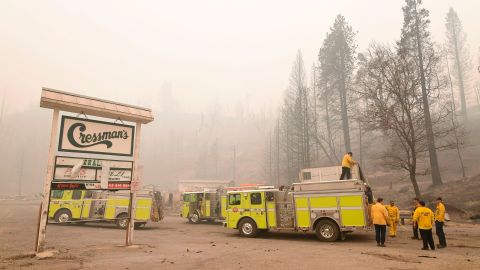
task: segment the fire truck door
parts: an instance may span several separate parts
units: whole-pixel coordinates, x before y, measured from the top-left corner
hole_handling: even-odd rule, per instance
[[[267,218],[265,196],[265,192],[254,192],[250,193],[250,215],[256,223],[258,229],[266,229],[267,227]]]

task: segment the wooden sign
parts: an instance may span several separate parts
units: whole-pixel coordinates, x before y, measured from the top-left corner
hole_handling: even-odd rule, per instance
[[[62,116],[60,130],[60,135],[58,151],[99,154],[126,156],[133,156],[133,152],[135,127],[133,126],[86,119],[67,116]]]
[[[79,189],[84,186],[84,189],[110,189],[111,187],[114,189],[126,189],[130,188],[130,183],[132,179],[133,162],[129,161],[110,160],[70,157],[56,156],[55,169],[52,181],[54,183],[71,183],[84,184],[76,188]],[[102,176],[107,177],[107,181],[102,181]]]

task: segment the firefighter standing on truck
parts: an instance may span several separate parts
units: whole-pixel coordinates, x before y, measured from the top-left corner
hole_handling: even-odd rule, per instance
[[[387,209],[390,221],[389,235],[390,237],[394,237],[396,236],[397,228],[400,218],[400,214],[399,210],[397,206],[395,206],[394,201],[390,201],[390,204],[386,206],[386,210]]]
[[[341,180],[348,179],[346,180],[351,179],[351,168],[354,164],[358,163],[352,159],[352,152],[347,152],[349,153],[345,154],[342,160],[342,173],[340,179]]]

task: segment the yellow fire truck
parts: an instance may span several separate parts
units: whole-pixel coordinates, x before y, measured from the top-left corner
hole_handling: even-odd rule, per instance
[[[226,200],[228,191],[233,191],[266,188],[274,188],[270,186],[262,186],[259,184],[244,184],[238,187],[226,187],[214,190],[210,189],[205,189],[204,191],[184,192],[182,196],[183,201],[182,206],[181,217],[188,218],[189,222],[195,224],[205,221],[224,220],[227,214],[226,209],[227,204]]]
[[[126,228],[128,224],[129,191],[118,191],[114,192],[110,191],[82,190],[52,190],[50,199],[49,212],[49,218],[58,223],[76,223],[81,224],[87,222],[107,222],[116,223],[119,228]],[[137,227],[146,225],[148,221],[152,221],[157,222],[163,219],[163,200],[160,192],[151,190],[144,190],[137,193],[135,220],[135,226]]]
[[[255,237],[259,231],[292,231],[315,232],[318,239],[322,241],[335,241],[344,237],[345,233],[360,229],[365,229],[369,227],[368,201],[366,193],[367,189],[365,183],[359,180],[308,182],[294,183],[292,187],[282,190],[264,189],[236,191],[228,191],[227,196],[227,216],[223,227],[239,230],[241,236],[248,237]]]
[[[182,206],[181,217],[188,218],[190,223],[197,224],[204,220],[206,221],[223,220],[226,216],[226,192],[222,190],[208,190],[194,192],[184,192],[182,196],[183,201]]]

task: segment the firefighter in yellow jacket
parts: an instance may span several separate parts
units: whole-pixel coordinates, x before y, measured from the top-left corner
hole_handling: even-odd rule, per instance
[[[440,244],[436,246],[438,247],[436,248],[445,248],[447,245],[445,237],[445,234],[443,229],[445,221],[445,215],[446,209],[445,211],[445,206],[441,197],[437,197],[437,205],[435,213],[435,219],[436,233],[438,237]]]
[[[386,208],[388,212],[390,222],[389,235],[390,237],[394,237],[396,236],[397,228],[400,218],[400,213],[398,207],[396,206],[395,205],[394,201],[390,201],[390,205],[387,205]]]
[[[377,246],[385,247],[385,239],[386,229],[388,222],[388,212],[385,207],[382,203],[383,202],[383,198],[378,198],[377,203],[372,206],[371,209],[370,216],[371,214],[371,221],[375,228]]]
[[[353,153],[351,152],[347,152],[349,153],[345,154],[342,160],[342,172],[340,178],[340,180],[349,179],[351,179],[351,168],[354,164],[358,163],[352,159]]]
[[[435,250],[435,246],[432,233],[432,229],[434,221],[434,213],[429,208],[425,207],[425,201],[419,201],[420,207],[417,208],[414,213],[413,220],[417,225],[419,229],[420,234],[423,241],[423,246],[422,250],[428,250],[428,245],[433,250]]]

